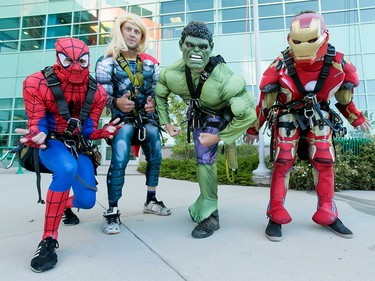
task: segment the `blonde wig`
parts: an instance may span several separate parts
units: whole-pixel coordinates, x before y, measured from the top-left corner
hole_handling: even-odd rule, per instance
[[[105,52],[105,55],[110,55],[114,58],[118,57],[121,51],[127,51],[128,48],[122,35],[121,28],[125,22],[129,22],[137,26],[141,30],[142,36],[139,44],[137,50],[139,54],[145,52],[148,46],[148,40],[149,36],[148,34],[148,30],[146,26],[138,15],[130,13],[125,13],[117,18],[114,24],[111,34],[111,40]]]

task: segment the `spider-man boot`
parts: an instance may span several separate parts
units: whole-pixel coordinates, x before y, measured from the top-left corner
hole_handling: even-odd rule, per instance
[[[31,269],[35,272],[42,272],[50,269],[55,267],[57,263],[57,255],[55,251],[59,246],[57,239],[58,237],[58,228],[62,218],[62,216],[66,206],[67,200],[69,196],[69,190],[62,192],[56,192],[49,189],[47,193],[46,206],[45,217],[44,232],[42,240],[39,244],[37,248],[36,252],[31,262]]]

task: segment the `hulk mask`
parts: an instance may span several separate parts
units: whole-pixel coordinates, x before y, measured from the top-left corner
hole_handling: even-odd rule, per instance
[[[212,52],[212,48],[208,40],[195,37],[187,36],[184,41],[180,46],[183,55],[183,59],[185,63],[190,69],[195,70],[201,71],[208,64],[211,52]]]

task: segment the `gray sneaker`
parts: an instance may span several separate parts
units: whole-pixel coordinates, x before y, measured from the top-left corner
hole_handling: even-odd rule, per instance
[[[339,218],[337,218],[337,220],[333,223],[329,225],[327,225],[327,229],[328,228],[336,234],[344,238],[350,239],[353,238],[353,232],[345,226]]]
[[[163,202],[161,201],[157,201],[151,200],[148,204],[146,203],[145,202],[143,212],[149,214],[153,214],[163,216],[167,216],[171,214],[171,210],[165,206]]]
[[[282,234],[282,225],[275,222],[273,222],[270,218],[269,221],[265,231],[266,236],[270,241],[274,241],[277,242],[281,241],[283,237]]]
[[[193,230],[191,235],[195,238],[205,238],[211,236],[216,230],[220,229],[219,219],[219,215],[217,210],[216,210],[207,218],[198,224]]]
[[[114,208],[109,208],[107,211],[103,213],[104,221],[103,228],[103,232],[107,234],[116,234],[120,233],[120,226],[121,222],[120,219],[120,215],[119,211],[117,207],[112,207]]]

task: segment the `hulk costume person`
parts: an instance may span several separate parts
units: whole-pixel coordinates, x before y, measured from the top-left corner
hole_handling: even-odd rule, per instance
[[[194,238],[204,238],[211,235],[220,228],[218,208],[218,192],[216,159],[218,144],[221,140],[228,144],[233,143],[256,119],[253,96],[250,92],[246,91],[244,79],[231,71],[220,56],[210,57],[214,45],[211,32],[204,23],[196,22],[190,22],[183,30],[179,44],[183,57],[170,66],[162,70],[155,88],[155,93],[157,108],[161,124],[165,127],[170,136],[174,137],[180,133],[180,129],[174,125],[170,123],[168,97],[172,93],[179,95],[190,107],[194,111],[191,115],[193,136],[196,159],[198,180],[200,188],[200,194],[195,203],[189,207],[190,216],[198,224],[191,233]],[[230,107],[232,119],[228,121],[224,120],[223,111],[226,107]],[[217,64],[210,73],[207,69]]]

